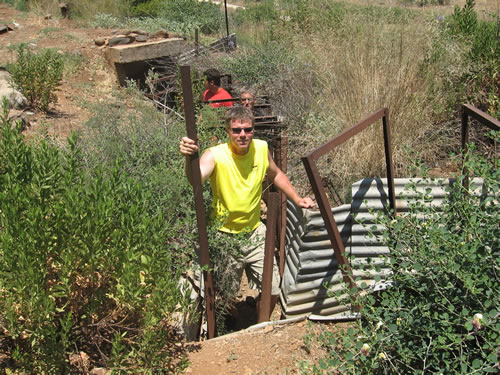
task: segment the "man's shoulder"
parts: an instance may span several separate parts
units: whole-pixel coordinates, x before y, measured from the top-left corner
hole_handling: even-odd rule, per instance
[[[254,145],[255,147],[259,149],[266,149],[267,151],[268,145],[267,141],[259,139],[255,139],[255,138],[253,139]]]
[[[218,94],[220,97],[224,97],[224,99],[232,99],[232,97],[230,93],[226,90],[224,88],[220,87],[220,89],[218,93]]]
[[[206,150],[212,152],[215,158],[223,153],[227,153],[228,148],[229,150],[227,143],[223,143],[216,145],[209,148]]]

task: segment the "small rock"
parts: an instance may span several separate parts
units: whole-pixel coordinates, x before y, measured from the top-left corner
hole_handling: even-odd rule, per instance
[[[268,333],[273,331],[274,329],[274,327],[270,325],[268,326],[266,326],[263,330],[264,333]]]
[[[111,373],[111,371],[104,368],[95,367],[88,373],[91,375],[106,375]]]
[[[5,33],[11,30],[9,28],[8,25],[4,24],[3,24],[1,25],[0,26],[0,34]]]
[[[70,355],[69,359],[70,365],[76,367],[80,368],[87,369],[90,364],[90,359],[88,355],[84,352],[82,351],[79,353]]]
[[[102,46],[106,44],[106,38],[102,37],[99,37],[94,40],[95,45],[100,46]]]
[[[52,15],[50,14],[46,14],[44,18],[46,20],[51,20],[52,19]]]
[[[148,33],[142,30],[136,29],[137,30],[132,30],[132,34],[133,33],[140,35],[148,35]]]
[[[125,45],[131,43],[131,39],[128,37],[114,37],[110,39],[108,43],[108,46],[111,47],[119,45]]]
[[[160,30],[156,32],[152,35],[155,38],[168,38],[169,36],[168,32],[165,30]]]
[[[18,110],[13,109],[9,111],[9,115],[8,117],[11,122],[11,124],[16,124],[21,121],[21,131],[23,131],[27,129],[31,124],[30,123],[29,116],[34,114],[31,112],[25,112]]]
[[[136,42],[146,42],[148,40],[148,36],[146,35],[138,35],[135,39]]]
[[[8,107],[11,108],[21,109],[26,107],[27,103],[27,100],[22,93],[15,89],[11,87],[10,82],[10,74],[5,70],[0,69],[0,104],[4,97],[7,99]]]

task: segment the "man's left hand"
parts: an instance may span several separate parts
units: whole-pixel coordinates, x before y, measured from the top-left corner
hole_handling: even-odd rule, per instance
[[[303,198],[302,197],[298,203],[297,201],[298,206],[302,207],[303,208],[311,208],[315,207],[315,203],[314,202],[311,198],[307,197]]]

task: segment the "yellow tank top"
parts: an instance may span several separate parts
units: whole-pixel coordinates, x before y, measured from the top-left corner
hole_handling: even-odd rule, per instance
[[[269,165],[267,141],[253,139],[247,155],[239,155],[232,153],[227,142],[210,148],[215,160],[215,167],[210,179],[213,197],[212,208],[212,217],[221,221],[220,231],[238,233],[247,230],[251,231],[257,228],[260,222],[260,204],[262,192],[262,184]]]

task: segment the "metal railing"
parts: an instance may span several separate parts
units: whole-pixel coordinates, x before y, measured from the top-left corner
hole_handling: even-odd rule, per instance
[[[462,167],[463,173],[465,177],[463,181],[463,185],[467,190],[469,186],[469,177],[467,167],[465,166],[466,158],[468,151],[469,135],[470,125],[469,118],[471,117],[478,121],[482,125],[492,130],[500,131],[500,121],[490,116],[484,112],[468,104],[464,104],[462,107],[461,132],[462,160]],[[495,148],[496,150],[496,143]]]
[[[335,258],[342,272],[344,282],[352,288],[356,286],[352,276],[352,269],[346,257],[343,242],[331,210],[331,206],[323,185],[322,180],[315,162],[320,158],[373,124],[382,119],[388,186],[389,205],[393,213],[396,214],[396,207],[394,189],[394,181],[392,161],[392,155],[388,108],[382,108],[372,114],[357,124],[306,155],[302,159],[322,216],[334,251]],[[360,309],[354,302],[353,296],[353,306],[355,310]]]

